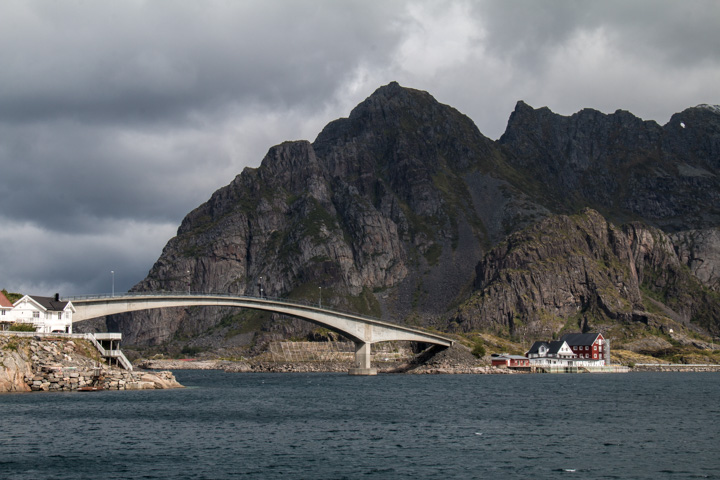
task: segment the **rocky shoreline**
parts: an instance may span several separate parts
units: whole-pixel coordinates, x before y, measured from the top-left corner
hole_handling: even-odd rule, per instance
[[[641,365],[634,365],[631,371],[656,372],[720,372],[720,365],[696,365],[674,364],[645,364]]]
[[[355,366],[352,362],[344,361],[269,362],[259,357],[237,361],[223,360],[167,359],[146,359],[139,362],[138,366],[144,369],[157,370],[175,370],[182,369],[205,370],[220,370],[233,373],[290,373],[331,372],[346,373]],[[372,362],[372,366],[381,374],[521,374],[526,372],[489,366],[484,359],[475,358],[466,347],[458,345],[443,350],[428,352],[406,361],[384,362]]]
[[[222,370],[229,373],[295,373],[328,372],[347,373],[349,369],[353,368],[354,364],[343,362],[306,362],[286,363],[218,360],[145,360],[140,363],[142,368],[152,370]],[[373,368],[377,368],[379,374],[515,374],[528,373],[514,370],[483,365],[461,365],[453,364],[431,365],[420,365],[408,363],[397,364],[373,363]]]
[[[170,371],[156,371],[150,372],[130,371],[106,365],[93,346],[85,340],[73,340],[60,338],[40,340],[32,337],[20,337],[3,334],[0,338],[0,392],[61,391],[77,391],[84,388],[103,390],[132,390],[182,388]]]
[[[138,367],[151,370],[221,370],[231,373],[290,373],[331,372],[346,373],[355,366],[352,361],[338,359],[322,361],[269,361],[262,356],[234,361],[219,359],[146,359],[139,362]],[[372,361],[372,367],[377,369],[379,374],[526,374],[534,372],[489,366],[489,357],[476,358],[467,347],[456,344],[449,348],[437,350],[431,349],[418,355],[392,361]],[[636,363],[629,367],[616,363],[616,369],[606,368],[601,373],[617,373],[651,371],[666,372],[720,372],[720,365],[680,364],[662,364]]]

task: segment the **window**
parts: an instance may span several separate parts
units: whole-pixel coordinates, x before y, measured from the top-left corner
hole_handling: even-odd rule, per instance
[[[58,312],[58,320],[61,320],[62,318],[62,312]]]
[[[36,311],[34,312],[33,313],[33,318],[38,318],[39,320],[40,316],[40,312]]]
[[[6,315],[6,310],[2,310],[0,314],[1,315]]]

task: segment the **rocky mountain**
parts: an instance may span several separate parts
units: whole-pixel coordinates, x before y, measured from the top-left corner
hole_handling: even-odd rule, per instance
[[[478,265],[476,270],[475,293],[457,311],[451,324],[452,329],[464,331],[491,331],[532,338],[553,336],[563,331],[602,331],[617,338],[632,336],[634,330],[649,327],[663,333],[686,331],[717,335],[720,331],[720,296],[703,285],[700,279],[686,266],[687,255],[678,254],[671,238],[659,229],[639,223],[632,223],[619,228],[608,222],[596,211],[588,209],[572,216],[553,216],[510,236],[490,251]]]
[[[287,142],[271,148],[258,168],[248,168],[188,215],[136,291],[191,291],[280,296],[316,302],[383,317],[388,320],[467,332],[478,328],[517,335],[518,329],[561,328],[569,321],[588,328],[606,320],[652,324],[652,309],[669,308],[668,318],[680,324],[705,329],[717,325],[696,305],[701,291],[712,297],[718,288],[720,117],[717,107],[701,106],[683,111],[662,127],[622,111],[609,115],[586,109],[568,118],[519,102],[499,142],[484,137],[468,117],[422,92],[393,83],[380,88],[345,117],[328,124],[314,141]],[[270,338],[307,335],[313,327],[299,321],[225,309],[199,308],[118,315],[107,319],[108,328],[124,332],[126,342],[136,345],[191,345],[195,348],[258,346]],[[662,239],[665,250],[650,249],[657,261],[641,261],[648,237]],[[670,291],[693,291],[675,303],[666,298]],[[568,217],[586,207],[597,210]],[[663,284],[654,289],[646,277]]]
[[[653,121],[644,121],[621,109],[610,116],[588,108],[568,117],[559,116],[546,108],[536,110],[519,101],[499,142],[509,163],[524,174],[525,184],[539,202],[555,211],[567,213],[577,211],[578,207],[591,206],[615,221],[641,220],[669,231],[720,226],[720,109],[705,104],[674,115],[666,125],[661,126]]]

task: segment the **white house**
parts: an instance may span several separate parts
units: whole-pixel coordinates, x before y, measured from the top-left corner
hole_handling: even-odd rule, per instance
[[[577,357],[568,344],[564,341],[554,341],[548,342],[536,341],[531,347],[529,351],[526,353],[526,357],[531,358],[539,358],[544,357],[560,359],[569,359]]]
[[[37,332],[48,333],[72,333],[72,314],[76,311],[71,302],[61,301],[56,293],[55,297],[45,297],[25,295],[14,303],[11,313],[14,323],[34,324]]]

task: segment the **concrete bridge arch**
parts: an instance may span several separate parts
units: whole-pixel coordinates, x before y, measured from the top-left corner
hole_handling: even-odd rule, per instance
[[[76,310],[73,316],[73,323],[93,318],[126,312],[159,308],[201,306],[227,306],[267,311],[296,317],[330,329],[352,340],[355,344],[355,367],[348,373],[358,375],[374,375],[377,371],[370,366],[371,344],[386,341],[413,341],[445,346],[451,346],[454,341],[440,335],[417,328],[398,325],[372,318],[357,315],[279,299],[209,294],[162,293],[156,294],[139,293],[116,296],[94,296],[69,298]]]

